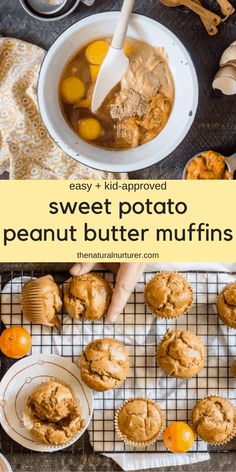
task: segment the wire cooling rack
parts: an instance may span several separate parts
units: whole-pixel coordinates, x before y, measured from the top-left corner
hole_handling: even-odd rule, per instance
[[[116,436],[113,423],[115,411],[125,399],[131,396],[146,395],[158,401],[165,412],[167,423],[179,420],[190,421],[192,409],[196,401],[209,394],[217,394],[226,396],[236,404],[236,382],[230,374],[230,367],[236,355],[236,337],[235,330],[230,329],[222,323],[216,313],[215,304],[217,295],[225,285],[236,278],[236,273],[192,271],[182,272],[191,284],[194,292],[194,303],[189,313],[175,320],[155,319],[149,312],[144,303],[143,294],[145,284],[154,273],[147,272],[138,284],[125,309],[114,326],[108,325],[101,321],[92,324],[88,322],[79,323],[66,316],[61,314],[63,329],[62,337],[56,335],[54,330],[41,326],[33,326],[24,320],[20,312],[19,296],[15,294],[16,289],[14,279],[18,279],[17,285],[23,285],[25,281],[24,277],[40,277],[45,273],[39,270],[30,272],[22,271],[3,272],[1,279],[2,288],[9,282],[7,294],[2,297],[2,317],[9,320],[9,324],[25,325],[33,337],[32,353],[57,353],[77,361],[82,350],[91,340],[101,337],[116,337],[124,341],[129,351],[132,366],[128,377],[120,388],[102,393],[94,392],[94,415],[89,429],[78,442],[67,449],[73,453],[90,452],[116,452],[135,451],[132,447],[123,444]],[[157,367],[155,358],[156,348],[167,328],[174,329],[188,329],[201,337],[205,343],[207,352],[206,366],[197,377],[190,379],[175,379],[168,377]],[[6,452],[22,452],[26,450],[14,442],[1,430],[0,434],[1,448]],[[49,271],[58,283],[64,285],[69,273]],[[163,442],[159,441],[155,444],[146,449],[151,452],[166,452]],[[3,375],[13,362],[2,355],[1,360],[1,375]],[[194,446],[194,452],[203,452],[207,450],[206,443],[196,439]],[[213,452],[232,450],[236,450],[235,441],[222,448],[213,448]],[[104,271],[104,276],[114,285],[114,275]]]

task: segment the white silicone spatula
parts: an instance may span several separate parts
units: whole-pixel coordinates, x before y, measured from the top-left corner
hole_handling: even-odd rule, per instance
[[[129,21],[131,16],[134,3],[135,0],[124,0],[118,24],[114,33],[111,45],[101,67],[95,86],[92,99],[92,104],[91,109],[94,114],[98,109],[108,94],[121,79],[128,67],[129,61],[124,52],[124,44],[127,32]]]

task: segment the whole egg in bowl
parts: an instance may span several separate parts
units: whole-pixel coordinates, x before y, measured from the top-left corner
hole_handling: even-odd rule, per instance
[[[117,172],[132,171],[147,167],[163,159],[175,149],[185,137],[193,122],[198,104],[198,86],[196,74],[190,56],[180,41],[166,28],[155,21],[143,16],[134,14],[130,20],[126,45],[126,52],[130,62],[129,68],[122,80],[110,94],[94,116],[91,111],[91,96],[96,76],[116,25],[119,13],[112,12],[93,15],[80,21],[69,28],[57,39],[45,57],[40,73],[38,88],[39,107],[43,121],[54,141],[71,157],[88,166],[101,170]],[[146,70],[140,76],[140,65],[143,60]]]

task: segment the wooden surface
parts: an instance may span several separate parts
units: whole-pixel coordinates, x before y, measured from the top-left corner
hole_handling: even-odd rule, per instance
[[[187,136],[178,148],[162,162],[147,169],[133,173],[130,177],[152,179],[181,178],[183,168],[188,159],[198,152],[211,148],[229,155],[236,151],[236,97],[227,97],[213,91],[211,84],[218,67],[220,57],[225,48],[236,38],[236,15],[230,18],[220,28],[218,35],[214,37],[209,37],[197,16],[186,9],[180,7],[173,9],[168,8],[160,4],[158,0],[136,0],[134,11],[146,15],[159,21],[176,34],[190,52],[198,75],[200,90],[200,96],[199,105],[195,122]],[[33,19],[24,12],[18,0],[0,0],[0,34],[19,38],[36,44],[47,49],[63,30],[81,18],[100,11],[119,10],[123,0],[96,0],[94,6],[90,7],[81,4],[75,13],[63,20],[51,23],[46,23]],[[214,6],[215,13],[221,12],[215,0],[204,0],[206,6]],[[236,8],[236,0],[232,0],[235,6]]]

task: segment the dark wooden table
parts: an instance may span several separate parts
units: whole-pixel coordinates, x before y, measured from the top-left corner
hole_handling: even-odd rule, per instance
[[[199,80],[200,92],[199,106],[194,124],[185,139],[174,152],[161,162],[147,169],[136,172],[129,176],[133,178],[162,179],[171,178],[169,179],[181,178],[183,168],[188,159],[199,151],[211,148],[229,155],[236,151],[236,96],[227,97],[213,91],[211,84],[218,67],[220,57],[223,51],[236,37],[236,14],[220,27],[218,35],[210,38],[205,31],[198,17],[187,10],[182,8],[170,9],[160,4],[158,0],[136,0],[134,10],[138,13],[144,14],[161,22],[179,37],[190,53],[194,62]],[[121,8],[122,0],[96,0],[94,6],[90,7],[81,4],[75,13],[63,20],[51,23],[41,22],[32,18],[25,13],[18,0],[0,0],[0,34],[20,38],[38,45],[46,49],[50,46],[62,31],[79,19],[91,14],[102,11],[117,10]],[[215,0],[203,0],[207,6],[213,7],[216,12],[220,11]],[[236,0],[232,1],[236,7]]]

